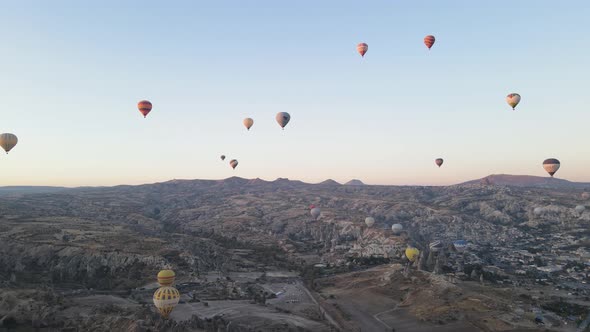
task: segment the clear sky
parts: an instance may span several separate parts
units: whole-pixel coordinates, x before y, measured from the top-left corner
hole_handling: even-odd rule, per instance
[[[451,184],[496,173],[546,175],[540,163],[551,156],[561,160],[562,166],[556,177],[590,182],[590,24],[590,1],[357,1],[340,0],[256,1],[0,1],[0,132],[13,132],[20,142],[9,155],[0,154],[0,185],[105,185],[146,183],[184,178],[218,179],[233,176],[272,180],[281,176],[315,183],[331,177],[339,182],[357,178],[371,184]],[[152,101],[154,109],[145,120],[135,106],[143,98]],[[289,111],[292,120],[283,132],[275,121],[276,112]],[[505,96],[513,91],[523,95],[515,113],[505,102]],[[363,60],[355,51],[358,42],[367,42],[370,48]],[[424,45],[423,37],[431,33],[438,39],[430,52]],[[243,117],[253,117],[256,122],[249,133],[242,125]],[[446,163],[439,169],[433,164],[436,157],[443,157]],[[227,163],[233,157],[240,161],[235,172]],[[229,157],[224,163],[218,158],[222,153]]]

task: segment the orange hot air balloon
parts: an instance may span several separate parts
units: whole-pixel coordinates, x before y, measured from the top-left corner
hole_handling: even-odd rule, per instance
[[[363,58],[366,53],[368,49],[368,45],[365,43],[359,43],[357,46],[357,50],[359,54],[360,54]]]
[[[146,100],[143,100],[138,103],[138,107],[139,111],[143,114],[144,118],[145,118],[152,109],[152,103]]]
[[[432,35],[426,35],[428,36],[424,37],[424,44],[428,47],[429,51],[434,44],[435,42],[435,37]]]
[[[157,279],[160,286],[171,286],[174,282],[176,277],[174,271],[170,270],[161,270],[157,275]]]

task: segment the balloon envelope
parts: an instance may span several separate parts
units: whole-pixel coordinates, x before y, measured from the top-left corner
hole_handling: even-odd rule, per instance
[[[439,167],[443,164],[444,160],[442,158],[438,158],[435,160],[435,164]]]
[[[515,93],[512,93],[508,95],[507,94],[506,101],[513,109],[514,110],[515,108],[519,103],[521,99],[521,97],[519,94]]]
[[[583,213],[585,210],[585,206],[583,205],[578,205],[575,207],[575,211],[578,213]]]
[[[311,216],[316,220],[318,219],[321,214],[321,209],[319,207],[315,207],[310,210],[310,212]]]
[[[243,121],[244,126],[249,130],[252,126],[254,122],[255,121],[251,118],[245,118]]]
[[[153,296],[153,300],[154,304],[160,313],[164,318],[168,318],[169,315],[177,305],[180,299],[180,293],[176,288],[168,286],[164,286],[155,291]]]
[[[170,286],[174,283],[175,279],[175,272],[171,270],[162,270],[158,273],[157,277],[158,283],[162,286]]]
[[[0,145],[6,152],[7,153],[12,149],[15,147],[18,142],[18,139],[16,135],[9,133],[3,133],[1,134],[0,135]]]
[[[428,36],[424,37],[424,43],[428,48],[429,49],[434,45],[435,41],[435,37],[432,35],[426,35]]]
[[[364,56],[368,50],[368,45],[365,43],[359,43],[357,46],[357,51],[363,58]]]
[[[225,155],[221,155],[221,157],[220,157],[222,161],[225,160],[226,156]]]
[[[536,207],[535,209],[534,207],[533,213],[536,215],[541,215],[544,211],[545,210],[541,207]]]
[[[406,247],[405,254],[406,256],[410,262],[414,262],[418,257],[420,252],[417,248],[412,247],[408,247],[407,249]]]
[[[437,240],[434,241],[429,244],[429,246],[430,250],[434,252],[438,252],[442,250],[443,248],[443,244],[441,241]]]
[[[460,252],[462,252],[466,250],[468,245],[467,241],[463,240],[457,240],[453,242],[453,245],[456,250]]]
[[[239,162],[235,159],[232,159],[229,164],[230,164],[230,165],[234,170],[237,167],[238,163]]]
[[[284,127],[288,124],[290,120],[290,116],[289,113],[285,112],[280,112],[276,114],[276,120],[279,125],[284,129]]]
[[[369,228],[373,226],[375,222],[375,219],[372,217],[368,217],[365,219],[365,223]]]
[[[586,192],[584,192],[581,194],[581,198],[585,200],[586,200],[590,198],[590,193]]]
[[[551,177],[558,171],[560,167],[560,161],[554,158],[551,158],[549,159],[544,160],[543,165],[543,167],[548,174],[550,174]]]
[[[152,109],[152,103],[146,100],[141,100],[143,101],[138,102],[138,107],[139,111],[143,114],[144,118],[145,118]]]
[[[394,234],[400,234],[402,232],[403,228],[404,227],[400,224],[393,224],[391,228]]]

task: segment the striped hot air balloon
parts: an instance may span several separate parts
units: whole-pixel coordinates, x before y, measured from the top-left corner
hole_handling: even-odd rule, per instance
[[[440,168],[444,161],[442,158],[438,158],[435,160],[435,164]]]
[[[177,305],[180,299],[180,295],[179,291],[175,288],[170,286],[163,286],[156,290],[153,296],[153,300],[154,304],[162,316],[163,318],[167,318]]]
[[[143,101],[138,102],[138,107],[139,111],[143,114],[144,118],[145,118],[152,109],[152,103],[146,100],[141,100]]]
[[[363,58],[364,56],[368,50],[368,44],[364,43],[359,43],[357,46],[357,51]]]
[[[3,133],[1,134],[0,135],[0,145],[6,152],[8,155],[8,152],[14,148],[18,142],[18,139],[16,135],[9,133]]]
[[[158,283],[162,286],[170,286],[174,283],[175,279],[175,272],[171,270],[162,270],[158,273],[157,277]]]
[[[550,158],[543,161],[543,167],[548,174],[552,177],[559,170],[560,166],[560,161],[554,158]]]
[[[438,252],[442,250],[443,248],[443,243],[439,240],[435,240],[429,244],[429,247],[432,252]]]
[[[432,35],[426,35],[428,36],[424,37],[424,44],[428,47],[429,51],[434,44],[435,42],[435,37]]]
[[[466,250],[468,245],[468,242],[464,240],[457,240],[453,242],[453,246],[458,252],[462,252]]]
[[[519,103],[521,99],[521,96],[517,93],[509,93],[511,94],[507,95],[506,99],[507,103],[513,108],[513,111],[515,108]]]

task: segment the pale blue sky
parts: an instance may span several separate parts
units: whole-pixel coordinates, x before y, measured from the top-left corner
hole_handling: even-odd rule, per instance
[[[551,156],[560,159],[563,167],[555,176],[578,181],[590,181],[590,120],[589,105],[590,3],[585,1],[427,1],[245,1],[26,1],[0,2],[0,132],[14,132],[20,142],[8,156],[0,155],[0,185],[104,185],[145,183],[180,178],[224,178],[233,175],[271,180],[282,176],[316,183],[329,177],[342,182],[355,177],[372,184],[450,184],[498,173],[545,175],[540,163]],[[135,107],[141,98],[151,100],[155,108],[144,120]],[[278,111],[290,112],[292,120],[283,132],[273,119]],[[523,98],[515,113],[505,102],[506,94],[518,91]],[[363,61],[355,51],[358,42],[367,42],[370,47]],[[433,34],[438,40],[430,52],[423,44],[423,36]],[[256,121],[249,133],[241,124],[247,115]],[[440,170],[433,164],[437,156],[446,159]],[[234,157],[240,161],[234,172],[227,162]],[[221,153],[230,158],[221,163]]]

